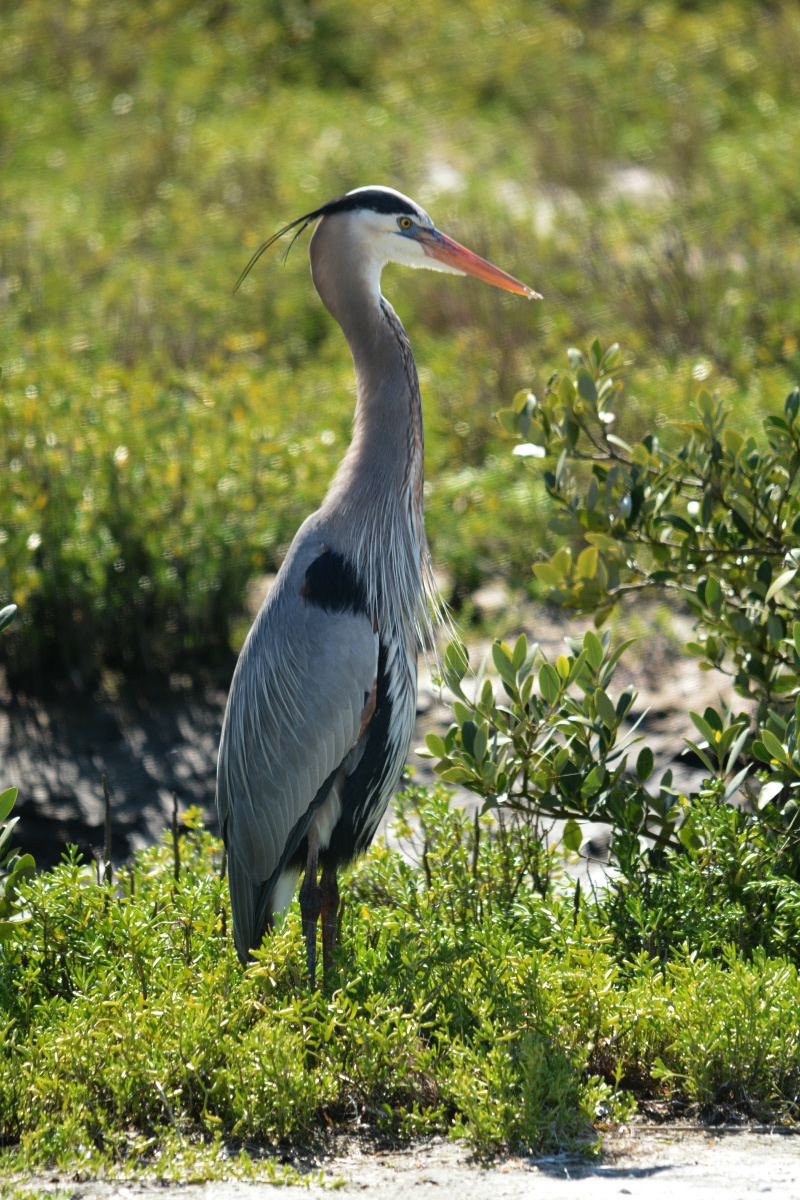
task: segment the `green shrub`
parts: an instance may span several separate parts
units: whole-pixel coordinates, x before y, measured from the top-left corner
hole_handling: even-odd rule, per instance
[[[730,945],[748,959],[759,951],[784,957],[800,966],[800,883],[796,875],[796,859],[789,846],[760,815],[722,802],[722,787],[717,784],[691,797],[692,838],[678,851],[660,855],[645,854],[622,860],[623,872],[596,893],[599,919],[613,930],[619,961],[634,961],[641,952],[664,964],[687,950],[705,959],[721,959]]]
[[[489,680],[468,685],[465,647],[453,642],[443,658],[443,678],[455,696],[452,725],[445,736],[429,735],[427,745],[441,779],[467,787],[483,798],[485,810],[522,813],[530,820],[562,818],[565,847],[580,850],[580,820],[605,821],[612,827],[612,855],[620,873],[597,900],[605,922],[615,931],[622,959],[645,951],[665,962],[683,946],[713,958],[732,942],[747,956],[761,949],[794,956],[800,907],[800,603],[795,581],[800,565],[800,389],[790,392],[781,414],[765,418],[766,447],[728,427],[729,411],[703,390],[697,399],[697,419],[677,423],[682,440],[667,450],[653,432],[632,445],[617,433],[616,411],[624,410],[618,346],[604,352],[596,340],[586,355],[570,350],[571,372],[552,376],[542,400],[523,392],[498,416],[505,430],[522,438],[525,457],[544,460],[544,482],[556,506],[551,523],[561,548],[532,568],[555,600],[604,624],[614,605],[645,592],[661,592],[685,602],[705,636],[686,645],[705,670],[728,671],[739,694],[756,704],[754,715],[727,709],[688,713],[695,736],[683,739],[709,773],[700,790],[688,795],[674,788],[671,769],[653,786],[654,756],[636,725],[625,724],[636,697],[629,689],[614,698],[608,688],[626,642],[612,652],[609,631],[565,639],[570,650],[551,663],[521,636],[514,647],[495,641],[492,655],[502,691]]]

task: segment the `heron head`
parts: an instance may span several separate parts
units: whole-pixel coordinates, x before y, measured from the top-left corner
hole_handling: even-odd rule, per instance
[[[392,189],[381,187],[367,187],[354,190],[341,199],[349,205],[363,231],[363,242],[369,243],[381,266],[389,261],[416,268],[424,268],[460,275],[471,275],[500,288],[531,298],[542,298],[537,292],[437,230],[430,216],[411,199]]]
[[[237,287],[264,251],[286,232],[295,231],[289,247],[311,222],[320,218],[319,235],[325,225],[330,234],[337,232],[349,244],[351,257],[357,256],[361,266],[378,280],[383,266],[389,262],[461,275],[471,275],[493,285],[526,297],[540,299],[540,294],[437,230],[428,214],[412,200],[391,188],[380,186],[367,186],[353,190],[287,225],[257,251],[241,276]]]

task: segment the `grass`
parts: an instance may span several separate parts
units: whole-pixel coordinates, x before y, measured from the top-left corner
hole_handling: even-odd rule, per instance
[[[178,657],[219,655],[238,643],[247,581],[277,566],[300,519],[318,502],[346,443],[352,406],[351,368],[345,343],[312,294],[303,246],[283,266],[270,257],[234,299],[230,288],[254,247],[280,223],[357,183],[384,181],[419,198],[442,226],[542,290],[547,300],[534,307],[471,283],[387,270],[386,287],[407,325],[421,366],[427,425],[428,524],[435,557],[457,602],[497,572],[530,585],[530,560],[546,539],[543,491],[509,449],[491,415],[521,387],[540,389],[570,343],[614,335],[629,349],[625,409],[631,432],[682,411],[700,379],[729,397],[743,426],[785,395],[800,370],[795,294],[800,250],[795,179],[800,137],[800,18],[791,6],[608,3],[405,4],[401,9],[331,0],[311,6],[188,3],[60,5],[33,0],[4,14],[0,31],[0,160],[5,195],[0,220],[0,600],[20,603],[23,623],[5,650],[15,672],[35,672],[52,661],[90,677],[103,663],[163,669]]]
[[[73,857],[31,882],[25,895],[32,917],[18,943],[0,948],[0,1001],[4,1049],[0,1064],[0,1123],[3,1172],[20,1180],[45,1167],[87,1175],[150,1173],[169,1178],[247,1176],[276,1170],[271,1154],[323,1144],[328,1131],[360,1129],[403,1139],[436,1132],[466,1139],[479,1155],[507,1147],[537,1152],[597,1148],[602,1131],[652,1099],[771,1120],[796,1119],[800,1068],[800,1038],[794,1017],[800,997],[796,938],[782,945],[731,945],[724,922],[697,954],[692,906],[676,912],[672,954],[661,961],[643,949],[629,954],[602,905],[559,882],[542,888],[540,871],[532,871],[526,830],[510,828],[499,838],[485,824],[477,848],[472,820],[448,806],[445,792],[408,794],[399,830],[417,853],[425,830],[425,869],[379,844],[352,872],[345,893],[341,954],[328,994],[309,993],[303,983],[301,927],[296,909],[243,973],[230,940],[227,891],[219,876],[220,847],[189,813],[176,881],[170,840],[141,854],[109,884]],[[706,879],[708,907],[723,913],[727,902],[698,856],[694,869]],[[784,884],[784,925],[787,907],[800,912],[797,887]],[[730,873],[741,867],[741,850],[728,851]]]

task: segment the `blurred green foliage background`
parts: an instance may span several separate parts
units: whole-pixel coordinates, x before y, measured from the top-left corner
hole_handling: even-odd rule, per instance
[[[680,414],[700,382],[728,398],[742,428],[779,403],[800,373],[800,7],[789,3],[494,0],[27,0],[0,9],[0,599],[21,605],[22,620],[3,648],[15,673],[76,668],[90,675],[103,663],[161,669],[189,654],[208,663],[242,639],[247,581],[275,569],[298,523],[317,503],[348,440],[354,391],[347,345],[312,290],[303,242],[282,266],[277,247],[232,297],[232,286],[253,249],[280,225],[353,186],[383,182],[414,196],[444,230],[545,293],[536,306],[465,280],[387,269],[383,285],[408,328],[420,368],[425,408],[428,529],[433,551],[457,600],[495,572],[528,583],[531,558],[547,542],[545,493],[491,416],[521,387],[541,388],[570,345],[597,333],[630,349],[624,405],[628,433]]]

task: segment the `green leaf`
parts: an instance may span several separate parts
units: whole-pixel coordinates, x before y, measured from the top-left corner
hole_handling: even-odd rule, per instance
[[[440,736],[435,733],[428,733],[425,738],[425,743],[429,751],[436,757],[440,759],[447,757],[447,752],[444,741]]]
[[[561,682],[558,674],[555,668],[549,663],[544,663],[540,669],[538,675],[538,679],[540,692],[545,701],[551,706],[557,701],[561,688]]]
[[[705,389],[701,389],[696,400],[696,406],[699,412],[705,416],[712,416],[715,408],[713,398]]]
[[[726,785],[723,795],[723,803],[726,804],[730,803],[733,797],[738,790],[750,771],[750,766],[748,765],[737,773]]]
[[[683,738],[686,744],[700,759],[713,776],[717,775],[716,768],[705,750],[696,743],[688,738]]]
[[[609,555],[619,555],[620,549],[619,543],[613,538],[605,534],[596,532],[590,532],[585,535],[586,541],[595,546],[604,554]]]
[[[775,780],[771,780],[764,784],[759,793],[757,804],[758,809],[762,810],[782,792],[785,785],[783,781]]]
[[[564,655],[562,654],[558,656],[556,663],[556,669],[559,675],[562,680],[570,680],[571,665],[570,660]]]
[[[568,850],[577,853],[580,849],[583,840],[580,826],[574,818],[569,818],[565,824],[562,836],[562,841]]]
[[[30,912],[25,911],[15,913],[9,917],[0,920],[0,941],[6,941],[16,937],[20,926],[30,920],[31,916]]]
[[[651,775],[654,768],[654,757],[653,752],[649,746],[644,746],[637,757],[636,768],[636,772],[639,779],[643,784]]]
[[[495,414],[499,424],[504,431],[512,435],[520,433],[520,422],[519,415],[512,409],[506,408],[500,410]]]
[[[678,831],[678,837],[687,850],[694,853],[702,847],[702,841],[696,831],[695,827],[690,818],[687,818],[683,823]]]
[[[708,528],[711,522],[714,508],[714,493],[712,487],[709,486],[705,489],[701,509],[701,520],[703,528]]]
[[[722,733],[724,727],[722,718],[718,712],[712,706],[707,706],[704,711],[703,716],[705,720],[715,733]]]
[[[753,754],[761,761],[771,765],[773,757],[767,749],[764,743],[760,740],[756,739],[753,743],[752,750]]]
[[[606,440],[611,444],[616,446],[620,449],[627,453],[631,453],[631,447],[628,443],[616,435],[608,433],[610,434],[606,434]]]
[[[473,758],[478,762],[482,762],[485,757],[488,746],[488,727],[483,723],[477,726],[473,741],[472,754]]]
[[[576,564],[576,573],[579,578],[590,580],[594,578],[597,572],[598,552],[596,547],[590,545],[583,550],[579,555]]]
[[[508,647],[502,641],[495,641],[492,646],[492,658],[496,669],[503,683],[513,687],[516,683],[516,678],[514,669],[512,664],[511,653]]]
[[[550,562],[534,564],[532,569],[537,579],[548,587],[554,588],[559,586],[563,580],[563,575],[552,566]]]
[[[783,571],[773,582],[769,588],[765,597],[765,602],[768,602],[790,582],[797,575],[797,568]]]
[[[793,423],[798,413],[800,406],[800,387],[796,387],[788,394],[785,404],[785,415],[790,426]]]
[[[473,772],[461,767],[451,767],[440,771],[436,772],[443,781],[451,783],[467,783],[473,781],[475,777]]]
[[[8,816],[12,809],[18,794],[18,789],[15,787],[11,787],[0,793],[0,821],[4,821]]]
[[[695,726],[700,733],[712,747],[716,744],[716,740],[714,731],[708,722],[696,712],[690,710],[689,716]]]
[[[678,531],[688,534],[694,534],[694,526],[682,517],[676,514],[668,513],[664,515],[663,520]]]
[[[592,630],[587,630],[583,639],[583,645],[589,664],[595,671],[599,669],[602,664],[604,656],[604,652],[602,644],[600,640]]]
[[[594,702],[597,713],[604,725],[609,729],[614,729],[617,724],[617,713],[614,705],[607,693],[600,688],[597,688],[594,693]]]
[[[722,440],[727,450],[734,456],[738,455],[744,443],[744,438],[742,434],[737,431],[730,429],[723,430]]]
[[[772,731],[764,728],[761,732],[761,741],[772,758],[780,762],[787,764],[789,763],[789,757],[786,750],[782,744]]]
[[[593,376],[585,367],[581,367],[577,372],[577,384],[578,392],[581,398],[595,406],[597,402],[597,391],[595,382]]]
[[[15,604],[11,604],[4,607],[0,612],[0,631],[6,628],[13,620],[17,611],[17,607]]]
[[[586,654],[585,650],[581,650],[577,658],[572,663],[567,681],[569,685],[576,681],[582,674],[586,665]]]
[[[477,728],[476,724],[471,718],[464,722],[461,728],[461,737],[464,750],[471,756],[473,751],[474,740]]]
[[[592,769],[586,778],[581,788],[581,796],[585,799],[591,799],[599,792],[604,785],[608,774],[605,768],[600,764],[596,764]]]
[[[624,641],[612,652],[607,660],[603,665],[601,675],[601,681],[604,687],[612,678],[616,667],[623,654],[639,639],[636,638],[629,638]]]
[[[739,533],[744,537],[757,540],[758,536],[752,528],[747,517],[738,504],[734,502],[730,502],[730,512],[734,525]]]
[[[560,400],[565,407],[570,408],[574,402],[575,394],[575,388],[572,381],[567,375],[561,377],[558,386],[557,393]]]
[[[0,862],[3,862],[3,857],[9,844],[14,829],[19,821],[19,816],[7,821],[4,825],[0,826]]]
[[[522,666],[526,658],[528,649],[527,639],[524,633],[519,635],[514,647],[512,655],[512,666],[515,672],[518,672]]]
[[[601,365],[606,372],[612,371],[622,363],[622,356],[619,344],[615,342],[606,350],[601,361]]]
[[[722,600],[722,592],[719,581],[714,576],[709,576],[706,581],[705,590],[705,602],[707,606],[716,616],[720,612]]]
[[[467,649],[463,644],[457,641],[451,641],[446,648],[444,658],[445,665],[454,678],[460,682],[468,669],[469,661]]]
[[[572,554],[569,546],[561,546],[554,554],[550,560],[555,569],[563,575],[567,575],[571,571],[572,561]]]
[[[35,872],[35,860],[31,854],[27,853],[18,856],[13,864],[13,868],[6,881],[6,889],[13,888],[25,878],[30,878]]]

